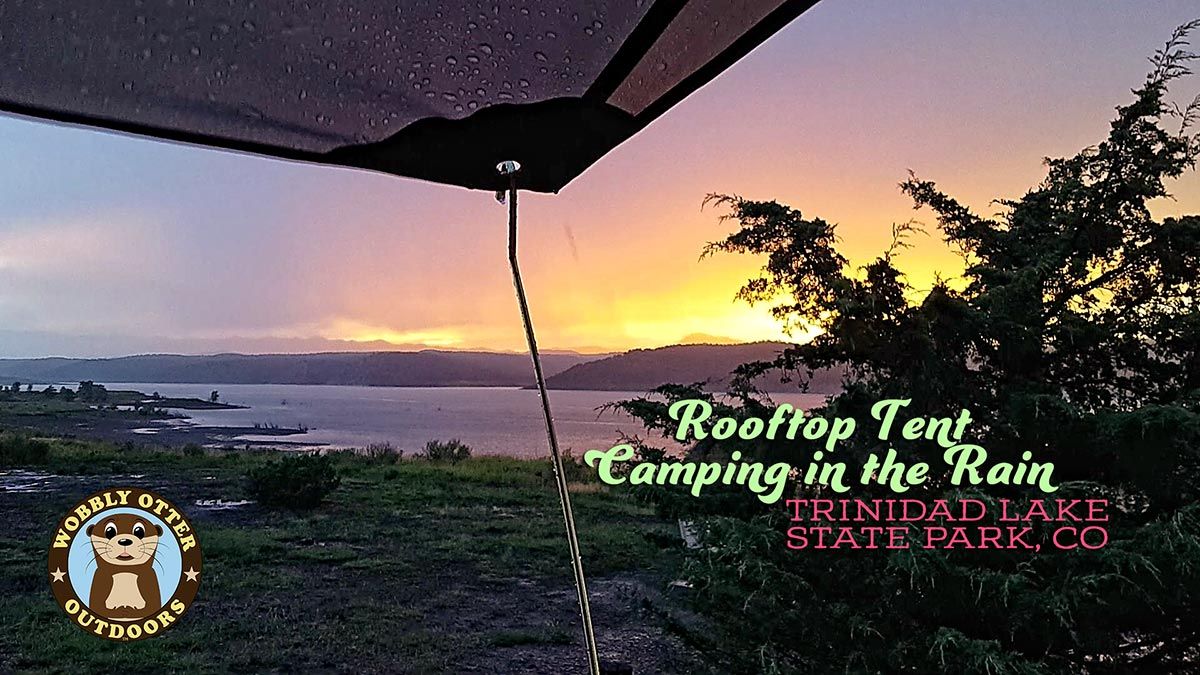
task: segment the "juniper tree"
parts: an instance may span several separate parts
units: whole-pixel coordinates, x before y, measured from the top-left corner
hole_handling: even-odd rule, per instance
[[[1200,664],[1200,367],[1200,216],[1153,218],[1148,203],[1169,196],[1168,183],[1195,168],[1200,99],[1180,108],[1169,100],[1169,86],[1190,74],[1187,35],[1200,24],[1183,25],[1152,59],[1152,70],[1129,104],[1118,108],[1106,139],[1072,157],[1046,160],[1046,178],[1019,198],[999,200],[997,215],[981,215],[914,174],[899,186],[917,208],[932,214],[942,238],[965,260],[962,277],[921,292],[908,285],[896,259],[912,226],[896,227],[893,247],[863,268],[853,268],[839,251],[834,225],[779,203],[713,195],[737,230],[705,251],[766,256],[763,272],[740,289],[739,299],[770,304],[778,321],[821,331],[810,343],[791,346],[772,362],[743,365],[732,395],[718,402],[722,415],[760,415],[767,404],[751,383],[765,374],[804,381],[816,368],[845,368],[844,390],[818,412],[869,419],[869,405],[884,398],[912,398],[912,413],[943,417],[968,407],[976,416],[970,436],[998,459],[1014,459],[1027,449],[1054,461],[1061,488],[1054,498],[1090,497],[1110,499],[1109,543],[1098,551],[788,551],[783,542],[787,522],[781,506],[764,507],[730,491],[716,507],[660,491],[653,496],[673,512],[704,517],[705,544],[685,564],[703,607],[741,643],[729,663],[755,670],[826,672],[1176,672]],[[671,429],[665,405],[680,398],[707,396],[696,386],[668,386],[653,396],[620,404],[656,431]],[[935,474],[917,497],[1029,498],[1030,493],[991,485],[983,493],[952,486]],[[877,448],[866,438],[839,451],[858,460]],[[741,451],[786,454],[788,447],[761,444]],[[794,486],[799,496],[822,495],[821,488]],[[853,496],[888,496],[867,486]],[[913,455],[928,448],[894,446]]]

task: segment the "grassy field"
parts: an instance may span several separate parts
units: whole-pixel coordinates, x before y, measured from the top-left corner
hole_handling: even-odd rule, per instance
[[[0,572],[0,671],[119,672],[207,671],[216,672],[579,672],[581,642],[558,504],[547,462],[477,457],[451,466],[413,458],[397,461],[338,455],[336,463],[342,482],[322,507],[306,512],[269,510],[253,504],[233,509],[202,508],[204,500],[245,498],[247,470],[273,457],[270,452],[164,451],[69,440],[51,441],[48,457],[16,458],[2,449],[18,437],[0,435],[0,472],[41,485],[39,491],[0,491],[0,547],[5,562]],[[197,528],[205,565],[198,600],[178,626],[155,638],[125,645],[100,640],[75,628],[52,600],[44,567],[54,525],[77,499],[99,489],[127,484],[146,486],[187,509]],[[665,625],[675,599],[661,592],[680,553],[677,530],[628,497],[602,488],[579,469],[573,493],[603,656],[647,672],[696,672],[703,669],[692,651]]]

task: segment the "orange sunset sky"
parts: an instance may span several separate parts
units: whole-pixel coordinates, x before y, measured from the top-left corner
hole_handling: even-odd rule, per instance
[[[731,226],[700,204],[709,191],[779,200],[838,224],[845,250],[854,263],[864,263],[888,245],[891,225],[915,216],[896,186],[910,168],[985,213],[992,198],[1017,196],[1042,176],[1041,157],[1071,154],[1103,138],[1114,106],[1127,102],[1148,68],[1145,58],[1176,26],[1200,14],[1195,2],[918,2],[825,0],[709,85],[599,162],[559,194],[522,196],[523,266],[540,341],[547,348],[595,352],[664,345],[698,334],[746,341],[784,338],[765,308],[733,303],[733,292],[759,265],[754,259],[725,256],[698,261],[704,242],[722,237]],[[265,352],[379,348],[416,348],[519,350],[524,347],[505,257],[505,210],[492,195],[363,172],[307,166],[0,118],[0,338],[0,356],[95,356],[150,352]],[[954,274],[959,262],[932,231],[899,259],[915,287],[927,287],[935,273]],[[1171,186],[1177,199],[1157,205],[1158,214],[1200,212],[1200,181],[1193,174]],[[1200,91],[1200,77],[1182,81],[1176,93],[1184,102]]]

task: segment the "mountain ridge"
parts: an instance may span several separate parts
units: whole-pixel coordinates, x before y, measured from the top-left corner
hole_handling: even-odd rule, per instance
[[[647,391],[665,383],[686,384],[705,382],[711,390],[722,390],[729,382],[733,370],[741,364],[754,361],[770,361],[790,345],[786,343],[764,341],[738,344],[686,344],[635,350],[578,364],[546,379],[550,389],[616,391]],[[826,369],[815,372],[810,381],[808,392],[818,394],[836,393],[841,390],[842,371],[838,369]],[[777,376],[762,376],[755,383],[766,392],[796,392],[800,389],[796,382],[781,383]]]
[[[79,381],[220,384],[268,384],[398,386],[525,386],[533,383],[528,355],[517,353],[447,351],[430,349],[410,352],[328,352],[308,354],[219,354],[202,356],[157,354],[95,359],[52,357],[36,359],[0,359],[0,370],[24,381],[55,382],[75,382]],[[576,354],[545,354],[542,359],[547,371],[556,373],[593,357]]]
[[[0,359],[1,385],[13,382],[72,383],[87,380],[104,383],[263,384],[440,387],[530,387],[535,384],[528,355],[519,353],[425,349],[417,351],[348,352],[319,352],[307,354],[250,354],[228,353],[205,355],[147,354],[107,358],[46,357],[26,359]],[[567,390],[647,391],[665,383],[688,384],[705,381],[713,390],[727,386],[731,371],[742,363],[772,359],[788,345],[776,341],[735,344],[685,344],[633,350],[608,356],[544,351],[542,358],[549,388]],[[841,371],[816,372],[809,387],[812,393],[830,393],[840,389]],[[797,383],[779,383],[778,378],[764,377],[757,384],[769,392],[797,392]]]

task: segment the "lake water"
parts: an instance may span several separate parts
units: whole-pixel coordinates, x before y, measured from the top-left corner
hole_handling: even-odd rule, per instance
[[[250,406],[240,410],[186,411],[191,423],[206,426],[252,427],[256,424],[291,428],[308,427],[309,433],[282,438],[334,447],[362,447],[371,443],[389,443],[408,454],[419,451],[428,440],[457,438],[468,444],[475,453],[527,457],[546,455],[547,443],[537,391],[514,388],[429,388],[290,385],[233,385],[142,383],[109,383],[110,389],[134,389],[149,394],[156,391],[164,396],[207,399],[212,390],[219,390],[222,403]],[[596,410],[605,403],[639,396],[633,392],[551,391],[550,398],[561,446],[580,455],[588,449],[611,447],[622,434],[647,436],[638,423],[628,416]],[[774,394],[773,400],[805,408],[821,404],[824,396],[803,394]],[[248,436],[241,439],[250,442],[265,439]]]

